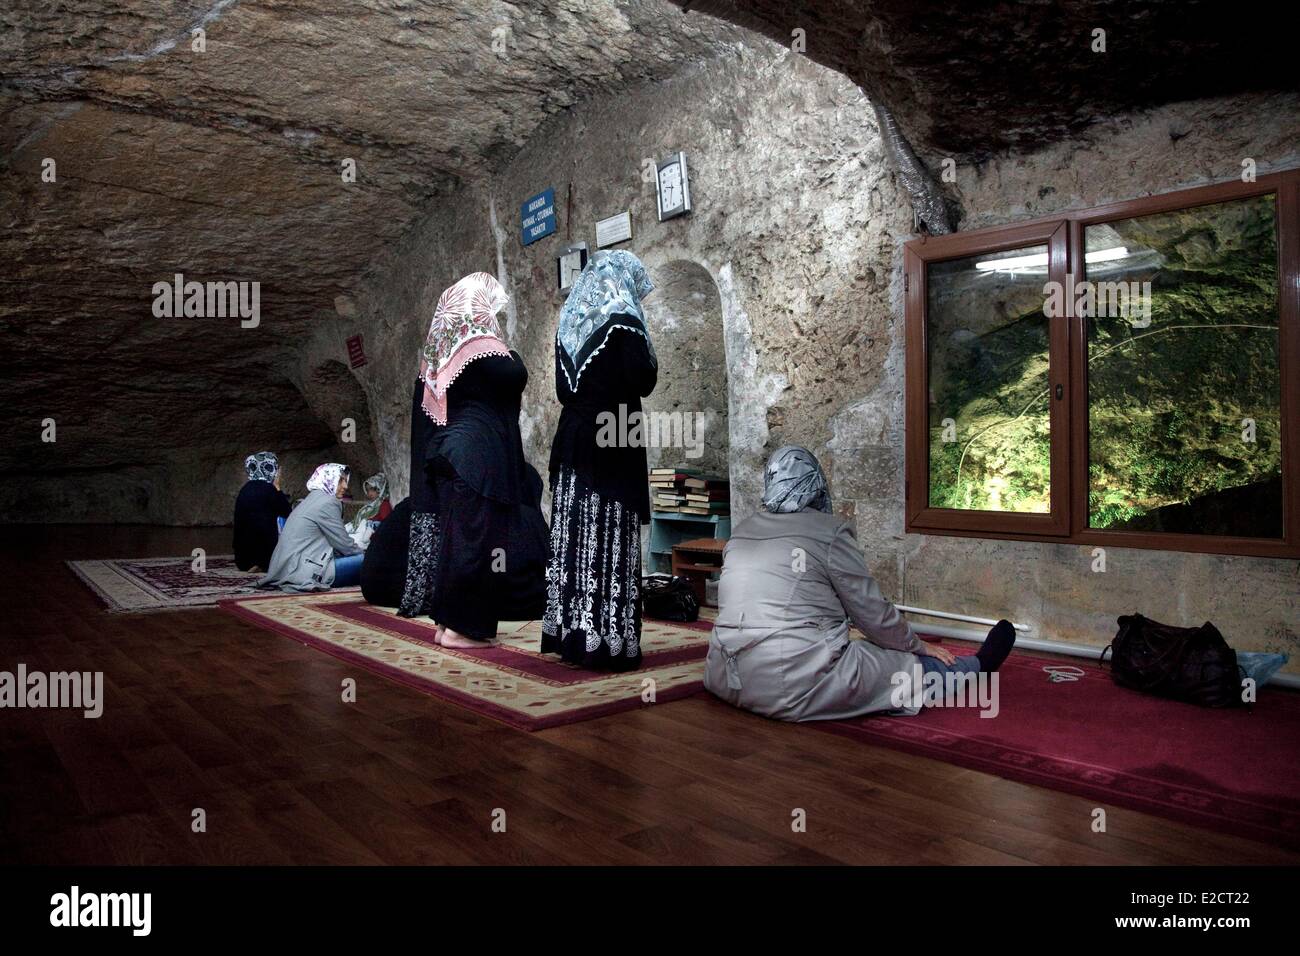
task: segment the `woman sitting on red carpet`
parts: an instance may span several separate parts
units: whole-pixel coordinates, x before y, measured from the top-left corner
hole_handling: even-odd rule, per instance
[[[765,469],[763,510],[738,525],[727,542],[719,584],[719,609],[707,657],[704,687],[728,703],[770,717],[791,721],[843,719],[878,712],[914,714],[920,710],[921,690],[915,686],[918,673],[996,671],[1014,644],[1015,632],[1009,621],[999,621],[975,656],[955,657],[944,648],[922,642],[881,591],[868,569],[849,522],[833,513],[826,480],[816,457],[807,449],[788,445],[773,453]],[[848,638],[850,622],[865,635],[866,641]]]

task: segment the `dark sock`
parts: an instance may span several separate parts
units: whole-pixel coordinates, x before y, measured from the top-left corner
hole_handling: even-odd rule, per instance
[[[1000,620],[991,630],[976,655],[980,662],[980,670],[986,672],[997,671],[1009,654],[1015,642],[1015,629],[1008,620]]]

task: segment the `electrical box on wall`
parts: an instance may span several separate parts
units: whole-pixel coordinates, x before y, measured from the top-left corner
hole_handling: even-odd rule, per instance
[[[557,258],[557,287],[559,292],[566,293],[570,290],[588,261],[588,247],[586,242],[580,242],[566,247]]]

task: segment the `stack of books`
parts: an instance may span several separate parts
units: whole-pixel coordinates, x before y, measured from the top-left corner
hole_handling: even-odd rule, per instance
[[[730,516],[728,479],[706,475],[696,470],[680,467],[652,468],[649,475],[652,497],[652,510],[662,512],[670,512],[701,516]]]
[[[730,516],[730,498],[729,483],[727,479],[714,476],[693,476],[687,478],[684,483],[685,501],[679,510],[682,514]]]

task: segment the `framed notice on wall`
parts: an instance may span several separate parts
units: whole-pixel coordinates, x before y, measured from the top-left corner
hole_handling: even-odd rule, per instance
[[[630,210],[597,222],[596,227],[597,248],[602,248],[632,239]]]

